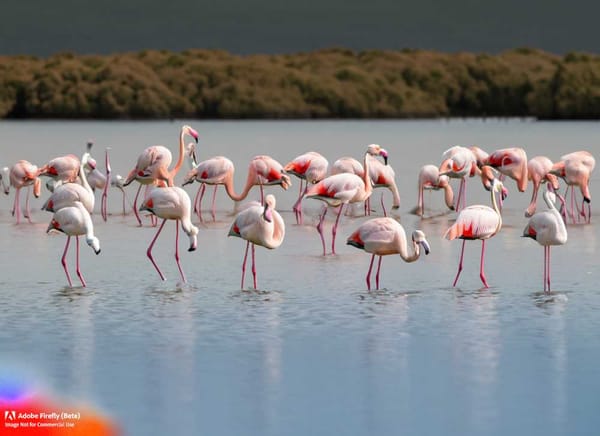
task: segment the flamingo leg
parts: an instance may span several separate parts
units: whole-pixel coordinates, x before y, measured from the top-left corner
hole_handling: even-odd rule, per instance
[[[66,261],[66,257],[68,250],[71,238],[72,237],[68,235],[64,250],[63,255],[61,259],[61,263],[66,274],[69,285],[69,287],[72,287],[72,282],[68,269]]]
[[[369,267],[367,274],[366,279],[367,286],[369,291],[371,290],[370,279],[371,274],[375,256],[375,254],[372,254],[372,255]]]
[[[83,287],[86,287],[86,283],[80,270],[80,264],[79,260],[80,256],[79,255],[80,251],[79,236],[76,236],[76,272],[78,276]]]
[[[335,242],[337,231],[337,229],[343,209],[345,204],[343,203],[342,203],[338,212],[335,223],[332,229],[332,254],[335,255]]]
[[[166,280],[165,276],[162,273],[155,261],[152,255],[152,249],[167,220],[168,219],[163,219],[163,221],[158,230],[147,250],[147,255],[157,271],[162,281]]]
[[[246,267],[247,258],[248,254],[249,246],[250,242],[248,241],[247,241],[245,253],[242,265],[242,269],[241,288],[243,291],[244,287],[244,282]]]
[[[176,220],[176,228],[175,249],[175,257],[178,268],[181,276],[184,283],[187,283],[187,281],[181,266],[180,261],[178,245],[179,233],[179,221],[181,220]]]
[[[316,227],[319,233],[322,242],[323,250],[323,256],[327,255],[326,254],[326,252],[325,241],[323,231],[323,224],[328,208],[326,204],[325,203],[324,208],[324,209],[321,215],[318,223]]]
[[[19,202],[20,188],[16,188],[15,193],[15,198],[13,203],[12,216],[15,216],[16,213],[16,224],[20,224],[20,207]]]
[[[215,220],[216,222],[216,197],[218,186],[219,185],[214,185],[214,189],[212,199],[211,210],[211,214],[214,222]]]
[[[30,216],[29,200],[31,188],[29,186],[27,189],[26,197],[26,201],[25,212],[24,217],[27,218],[28,222],[31,223],[32,223]]]
[[[485,246],[485,239],[483,239],[482,242],[482,247],[480,263],[480,277],[483,283],[485,288],[489,288],[489,286],[486,279],[484,271],[484,266]]]
[[[256,272],[255,255],[255,244],[252,244],[251,248],[252,262],[252,268],[253,280],[254,288],[256,291],[257,287],[257,276]]]
[[[551,292],[550,277],[550,262],[551,246],[548,246],[547,249],[547,280],[546,278],[547,284],[547,291],[550,292]]]
[[[377,272],[376,273],[376,285],[377,289],[380,289],[379,281],[381,265],[382,261],[382,256],[379,256]]]
[[[109,158],[108,148],[105,151],[105,158],[106,178],[106,182],[102,193],[101,202],[101,211],[102,217],[105,222],[107,221],[107,202],[108,188],[110,184],[110,180],[111,168]]]
[[[142,222],[138,212],[137,203],[138,198],[141,191],[142,186],[140,183],[134,199],[133,206],[133,210],[136,218],[140,227],[142,226]]]
[[[200,222],[203,222],[202,214],[201,209],[201,204],[203,197],[205,193],[206,185],[205,183],[202,183],[198,190],[194,204],[194,207]]]
[[[387,217],[387,211],[385,207],[384,200],[384,195],[382,192],[381,198],[380,200],[383,212],[384,217]]]
[[[463,240],[460,257],[458,269],[455,279],[452,286],[455,287],[461,272],[463,268],[463,264],[464,254],[465,244],[466,240],[464,238]]]
[[[299,194],[297,200],[294,204],[293,206],[293,210],[295,214],[297,224],[302,224],[302,217],[301,202],[304,195],[306,191],[302,189],[304,180],[300,178],[299,189]],[[308,187],[308,182],[306,182],[306,190]]]
[[[462,208],[464,209],[466,206],[466,178],[463,178],[462,191]]]
[[[575,223],[575,192],[573,186],[570,186],[571,194],[571,208],[570,213],[573,223]],[[579,220],[579,217],[577,217],[578,219],[576,220]]]
[[[548,291],[547,290],[546,278],[547,276],[547,246],[544,246],[544,254],[543,277],[543,282],[544,292]]]

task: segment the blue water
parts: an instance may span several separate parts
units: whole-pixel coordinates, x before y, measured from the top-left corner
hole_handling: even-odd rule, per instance
[[[222,191],[218,196],[217,222],[200,224],[199,250],[188,254],[182,237],[182,262],[189,284],[180,284],[174,260],[173,223],[167,223],[154,251],[167,280],[162,283],[144,253],[156,230],[147,224],[138,229],[132,215],[120,216],[120,193],[111,191],[109,222],[94,216],[95,229],[103,248],[99,256],[82,246],[82,268],[89,288],[68,288],[59,262],[65,237],[44,234],[50,215],[38,209],[44,199],[32,200],[34,224],[14,225],[10,212],[12,196],[0,198],[0,287],[3,303],[0,312],[0,363],[5,370],[27,375],[31,383],[66,399],[93,405],[122,426],[131,435],[195,434],[222,435],[390,435],[594,435],[599,427],[600,351],[598,216],[592,215],[592,225],[570,225],[568,244],[552,250],[552,295],[542,293],[542,249],[533,240],[521,238],[530,191],[520,194],[509,180],[503,230],[486,245],[486,272],[491,289],[483,290],[479,278],[480,242],[467,243],[464,269],[457,288],[451,288],[461,243],[440,238],[456,214],[448,214],[422,220],[408,213],[416,201],[416,174],[423,163],[439,163],[442,151],[454,144],[476,144],[489,151],[506,146],[524,146],[530,157],[542,153],[553,159],[578,148],[599,151],[600,123],[545,123],[521,120],[286,122],[188,122],[200,132],[201,158],[222,154],[235,161],[238,192],[245,179],[245,163],[254,154],[269,154],[284,163],[307,150],[320,150],[331,162],[344,154],[360,158],[365,145],[376,141],[388,149],[403,199],[398,216],[408,232],[420,227],[427,235],[432,252],[411,265],[392,255],[383,259],[381,290],[368,292],[364,280],[370,256],[343,243],[346,237],[366,218],[344,217],[338,237],[338,255],[323,257],[314,224],[321,205],[307,200],[305,226],[296,226],[291,208],[297,193],[297,179],[288,193],[271,187],[287,225],[285,242],[276,250],[257,249],[258,291],[240,291],[240,271],[244,241],[227,237],[232,207]],[[51,157],[69,152],[80,154],[88,137],[95,139],[98,162],[110,144],[113,169],[125,175],[144,146],[163,142],[175,152],[180,122],[0,122],[2,166],[24,157],[41,165]],[[489,204],[488,193],[469,181],[468,201]],[[441,192],[426,197],[434,210],[443,211]],[[600,187],[596,173],[591,181],[592,196]],[[197,186],[187,186],[192,196]]]

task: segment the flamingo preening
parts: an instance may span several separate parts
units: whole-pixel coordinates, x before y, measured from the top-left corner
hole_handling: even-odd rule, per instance
[[[418,197],[417,206],[413,209],[413,213],[422,217],[424,214],[425,207],[424,202],[424,190],[438,190],[443,189],[446,206],[451,210],[454,210],[454,196],[452,188],[449,182],[448,176],[439,174],[439,169],[434,165],[425,165],[419,170],[418,181]]]
[[[544,284],[544,292],[550,292],[550,250],[552,245],[562,245],[566,243],[568,237],[566,227],[562,216],[555,206],[556,197],[550,184],[549,183],[548,189],[544,194],[544,199],[548,207],[548,210],[536,213],[531,217],[523,233],[523,237],[529,237],[535,240],[544,247],[544,274],[543,278]]]
[[[156,234],[152,240],[147,250],[147,255],[163,281],[166,279],[152,256],[152,249],[167,220],[175,220],[176,233],[175,240],[175,258],[182,279],[185,284],[186,279],[180,263],[178,244],[179,232],[179,221],[183,230],[188,236],[190,241],[190,245],[188,251],[194,251],[197,247],[197,240],[198,228],[193,225],[191,221],[191,201],[187,193],[179,187],[152,188],[140,207],[140,211],[148,211],[159,218],[164,219]]]
[[[80,201],[75,201],[72,206],[64,207],[56,211],[47,229],[47,233],[53,230],[62,232],[67,235],[67,239],[61,262],[65,272],[70,287],[72,287],[72,281],[66,263],[66,257],[72,235],[76,237],[76,271],[81,283],[83,287],[86,287],[86,283],[80,270],[79,251],[79,236],[85,236],[86,242],[94,251],[96,255],[100,253],[100,243],[98,239],[94,234],[94,227],[89,213]]]
[[[494,236],[500,231],[502,224],[502,218],[496,200],[495,194],[502,192],[503,184],[495,178],[491,180],[491,201],[493,208],[482,205],[477,205],[469,206],[460,211],[454,224],[445,232],[444,237],[449,240],[457,238],[463,239],[458,269],[453,285],[455,287],[463,267],[464,250],[466,240],[482,240],[482,246],[480,264],[480,276],[485,288],[489,288],[484,271],[485,241]]]
[[[247,258],[250,245],[251,245],[252,269],[254,289],[257,289],[257,277],[255,259],[255,245],[259,245],[269,249],[273,249],[279,247],[283,241],[285,234],[285,224],[279,213],[275,210],[276,202],[275,198],[271,193],[265,197],[264,205],[254,202],[238,213],[230,229],[228,236],[232,236],[239,237],[247,241],[245,253],[242,265],[241,289],[244,289],[244,282]]]
[[[410,255],[409,252],[405,230],[401,224],[393,218],[388,217],[372,218],[360,225],[347,239],[347,244],[363,250],[368,253],[372,254],[369,268],[367,273],[366,280],[368,290],[371,290],[371,283],[370,279],[374,262],[375,256],[379,256],[378,265],[376,275],[376,288],[379,289],[379,280],[382,257],[386,255],[397,254],[406,262],[413,262],[419,258],[421,252],[419,247],[422,247],[426,255],[429,254],[430,248],[424,233],[419,230],[415,230],[412,235],[413,252]]]

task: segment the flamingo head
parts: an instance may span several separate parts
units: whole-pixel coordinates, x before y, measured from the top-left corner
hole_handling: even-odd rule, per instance
[[[554,202],[555,204],[557,197],[561,204],[561,208],[565,207],[566,202],[564,197],[558,193],[558,188],[554,186],[552,182],[550,181],[546,184],[547,192],[548,197],[553,204]]]
[[[190,245],[188,249],[189,252],[194,251],[196,250],[197,246],[197,240],[198,228],[195,226],[191,225],[190,231],[188,233],[189,239],[190,241]]]
[[[197,174],[197,170],[195,169],[191,169],[186,175],[182,184],[182,186],[185,186],[194,182],[195,179]]]
[[[100,242],[98,238],[94,236],[92,236],[86,238],[86,242],[94,251],[97,256],[101,251],[100,246]]]
[[[0,182],[2,186],[2,188],[5,194],[8,195],[9,193],[10,184],[5,181],[10,179],[9,178],[9,169],[8,167],[4,167],[1,174],[0,175]]]
[[[263,216],[263,217],[267,222],[271,223],[273,220],[273,216],[272,212],[274,209],[276,204],[276,200],[274,196],[270,194],[266,196],[265,201]]]
[[[495,178],[491,180],[491,190],[496,193],[500,193],[502,200],[506,199],[508,195],[508,191],[504,186],[502,182]]]
[[[426,255],[428,255],[430,251],[430,247],[428,241],[426,240],[426,236],[424,232],[420,230],[415,230],[412,235],[412,239],[414,243],[422,246],[424,251]]]
[[[389,164],[388,163],[388,152],[378,144],[370,144],[367,148],[367,153],[373,156],[382,156],[384,160],[385,165]]]
[[[289,176],[285,174],[281,174],[281,177],[279,182],[281,186],[284,190],[287,190],[291,185],[291,180]]]
[[[191,164],[192,169],[197,167],[198,164],[197,159],[195,143],[191,142],[187,144],[186,150],[186,154],[188,157]]]
[[[182,133],[188,134],[188,135],[193,137],[196,143],[198,143],[198,135],[197,131],[188,125],[184,125],[182,128]]]
[[[115,174],[111,179],[111,186],[115,187],[122,190],[123,188],[124,180],[122,176],[118,174]]]

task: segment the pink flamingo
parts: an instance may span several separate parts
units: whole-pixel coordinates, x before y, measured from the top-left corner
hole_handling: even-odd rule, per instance
[[[47,233],[53,230],[60,231],[67,235],[67,240],[61,261],[63,267],[68,280],[69,286],[73,286],[66,262],[66,257],[71,237],[75,236],[77,241],[76,250],[76,271],[81,283],[83,287],[86,287],[86,283],[80,270],[79,251],[79,236],[85,235],[86,242],[94,251],[96,255],[100,253],[100,243],[98,239],[94,234],[93,224],[90,215],[81,202],[76,202],[71,206],[65,207],[55,212],[51,221],[47,229]]]
[[[544,182],[550,182],[555,191],[559,189],[558,177],[550,173],[553,165],[552,161],[548,157],[542,156],[535,156],[528,161],[527,168],[528,179],[532,181],[533,187],[532,198],[530,203],[525,212],[525,217],[530,217],[534,215],[536,211],[536,207],[537,197],[540,185]]]
[[[567,232],[565,224],[561,215],[554,205],[556,197],[552,190],[551,184],[548,189],[544,194],[544,199],[548,207],[548,211],[538,212],[532,216],[524,230],[523,237],[529,237],[537,241],[540,245],[544,246],[544,292],[550,292],[550,248],[554,245],[564,245],[567,241]]]
[[[388,163],[388,155],[387,151],[376,144],[370,144],[368,148],[370,162],[369,169],[369,175],[374,188],[386,188],[390,190],[393,200],[392,209],[398,209],[400,206],[400,196],[398,188],[395,181],[395,173],[392,167]],[[369,215],[371,210],[370,205],[370,198],[368,198],[366,207]],[[384,158],[384,162],[383,163],[374,157],[372,157],[378,155]]]
[[[477,146],[472,146],[468,147],[473,153],[475,157],[477,165],[480,168],[485,165],[489,157],[488,153]]]
[[[418,181],[418,198],[417,205],[412,212],[419,216],[423,216],[424,212],[424,190],[436,190],[443,189],[444,193],[445,203],[450,210],[454,210],[454,196],[452,188],[449,182],[448,176],[440,176],[438,167],[434,165],[425,165],[419,170]]]
[[[63,183],[56,187],[51,195],[41,208],[50,212],[55,212],[65,207],[72,206],[75,202],[79,202],[84,206],[88,213],[92,214],[94,209],[95,201],[94,193],[88,182],[86,174],[84,169],[90,157],[89,153],[86,152],[82,157],[79,169],[79,177],[81,184],[75,182],[67,183]]]
[[[41,187],[41,181],[39,178],[40,171],[37,166],[25,160],[20,160],[11,167],[9,173],[10,184],[15,190],[15,197],[12,212],[13,217],[16,213],[16,223],[19,224],[21,211],[20,202],[20,190],[24,187],[28,187],[33,185],[33,193],[36,198],[40,197]],[[25,218],[31,223],[29,203],[29,188],[26,197]]]
[[[589,190],[589,181],[593,170],[595,166],[595,160],[591,153],[584,151],[578,151],[561,156],[559,163],[555,163],[552,168],[551,173],[556,175],[564,179],[567,185],[567,192],[564,193],[567,198],[568,190],[571,189],[571,209],[570,214],[574,222],[574,206],[575,198],[574,187],[578,186],[583,196],[582,206],[578,216],[586,217],[584,206],[588,202],[588,208],[587,223],[591,223],[591,194]]]
[[[268,194],[265,199],[264,206],[256,202],[252,202],[244,209],[238,213],[229,231],[228,236],[232,236],[239,237],[247,241],[242,267],[241,289],[244,289],[244,280],[249,246],[252,245],[252,269],[254,289],[257,289],[257,280],[255,260],[255,245],[259,245],[270,249],[274,249],[280,246],[283,241],[285,234],[285,224],[279,213],[275,210],[276,202],[275,198],[272,194]]]
[[[181,187],[164,187],[150,189],[149,195],[144,199],[139,211],[148,211],[158,217],[163,219],[163,221],[151,242],[147,250],[147,255],[157,271],[162,280],[167,280],[156,263],[152,255],[152,249],[167,220],[176,220],[176,237],[175,258],[182,279],[185,284],[186,279],[180,263],[178,246],[179,232],[179,222],[181,222],[182,230],[189,236],[190,244],[188,251],[194,251],[197,247],[197,240],[198,228],[193,225],[191,221],[191,201],[187,193]]]
[[[442,162],[439,168],[439,172],[440,176],[446,175],[451,178],[455,178],[460,179],[459,192],[455,208],[459,212],[462,199],[463,207],[466,203],[466,176],[472,177],[479,173],[476,156],[472,150],[468,148],[460,146],[454,146],[444,152],[442,156]]]
[[[528,162],[525,150],[521,148],[513,147],[498,150],[489,155],[488,160],[484,163],[496,169],[501,173],[515,180],[519,192],[523,192],[526,190],[528,181]]]
[[[397,254],[406,262],[414,262],[420,257],[420,246],[422,246],[426,255],[429,254],[430,249],[424,233],[418,229],[412,233],[413,253],[409,255],[406,234],[403,226],[394,219],[388,217],[372,218],[360,225],[359,228],[352,233],[347,240],[347,244],[358,248],[372,254],[369,268],[367,273],[366,280],[368,290],[371,290],[371,286],[370,279],[375,256],[379,256],[378,265],[376,275],[376,288],[379,289],[379,280],[382,257],[386,255]]]
[[[133,207],[136,218],[140,226],[142,225],[141,220],[137,211],[137,201],[142,185],[151,185],[159,181],[164,183],[168,186],[174,186],[174,178],[183,163],[185,152],[185,147],[184,140],[186,135],[192,136],[197,143],[198,139],[198,133],[188,125],[181,126],[179,141],[179,157],[174,167],[170,171],[169,169],[172,159],[172,154],[168,148],[160,145],[151,146],[146,148],[139,156],[135,167],[128,175],[125,180],[124,186],[127,186],[135,180],[139,182],[140,186],[137,191],[134,201]]]
[[[346,173],[354,174],[363,179],[364,173],[363,165],[359,161],[352,157],[342,157],[335,161],[332,166],[331,171],[331,175]]]
[[[69,183],[75,182],[79,173],[80,162],[78,157],[72,154],[58,157],[51,160],[40,169],[40,175],[49,177],[58,182]]]
[[[325,157],[315,151],[310,151],[295,158],[284,166],[284,171],[294,175],[300,179],[299,194],[298,198],[293,207],[297,224],[303,224],[303,219],[301,203],[308,188],[309,184],[313,184],[317,183],[327,176],[329,163]],[[303,182],[307,183],[303,190]]]
[[[332,229],[332,254],[335,254],[335,241],[337,229],[344,205],[365,201],[371,194],[373,189],[371,181],[368,176],[369,172],[369,162],[368,157],[370,153],[367,151],[364,156],[364,169],[363,178],[351,173],[344,173],[332,175],[313,185],[307,191],[306,198],[313,198],[325,202],[324,210],[320,217],[317,227],[323,246],[323,255],[326,255],[325,242],[323,232],[323,224],[325,216],[327,212],[327,206],[338,207],[339,209],[335,223]]]
[[[454,224],[445,232],[444,237],[449,240],[457,238],[463,239],[459,264],[458,269],[453,285],[455,287],[463,267],[464,250],[466,240],[482,240],[482,246],[480,264],[480,276],[485,288],[489,287],[485,276],[484,269],[485,241],[498,233],[502,225],[502,218],[496,202],[495,194],[502,192],[503,183],[495,179],[491,179],[491,200],[493,208],[482,205],[475,205],[464,208],[459,214]]]

